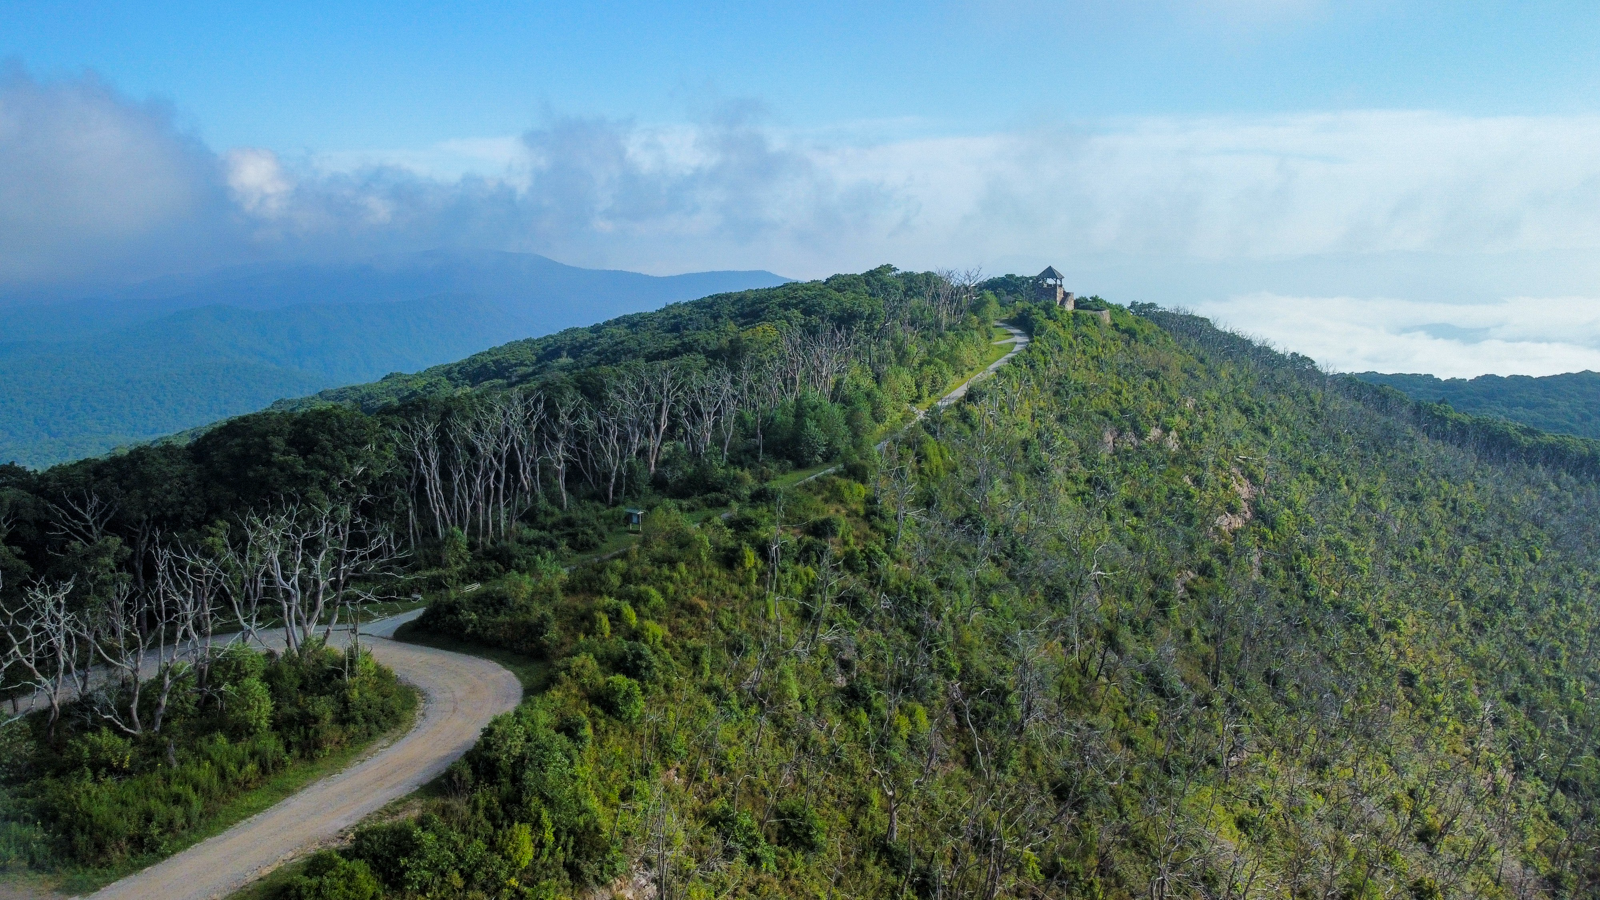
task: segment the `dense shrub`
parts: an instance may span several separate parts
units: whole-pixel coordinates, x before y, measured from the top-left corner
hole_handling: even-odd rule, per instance
[[[373,875],[366,862],[359,860],[347,860],[332,851],[321,851],[308,861],[304,872],[289,883],[281,895],[282,900],[375,900],[381,896],[382,886]]]
[[[41,722],[31,722],[23,745],[10,748],[15,754],[0,789],[0,867],[73,864],[100,866],[168,851],[171,843],[205,822],[223,802],[297,762],[360,744],[395,726],[414,702],[414,695],[365,653],[360,657],[316,648],[294,655],[263,654],[234,647],[220,652],[207,667],[201,701],[169,717],[160,734],[125,735],[79,715],[65,715],[54,738]]]
[[[602,687],[598,698],[601,706],[609,713],[624,722],[635,722],[642,716],[644,709],[644,698],[638,682],[625,675],[618,674],[608,677]]]
[[[776,806],[779,842],[789,848],[803,852],[814,852],[822,848],[825,840],[826,828],[819,813],[801,798],[791,798],[780,802]]]
[[[1294,358],[1190,341],[1113,307],[1109,319],[1041,308],[1030,314],[1035,348],[874,461],[696,522],[666,503],[649,513],[637,548],[575,570],[551,613],[566,635],[552,647],[554,681],[537,702],[550,734],[495,727],[426,819],[395,868],[452,895],[516,896],[476,876],[515,863],[505,823],[527,821],[534,871],[551,846],[599,833],[629,849],[634,877],[658,878],[665,846],[671,896],[1067,897],[1202,896],[1586,897],[1595,895],[1596,797],[1594,675],[1592,583],[1600,491],[1556,471],[1490,464],[1401,415],[1385,418]],[[528,791],[576,781],[595,802],[572,829],[568,806]],[[554,894],[638,889],[564,867]]]
[[[605,396],[606,367],[644,359],[729,360],[803,321],[887,335],[832,391],[742,413],[727,464],[695,462],[669,445],[653,479],[640,459],[626,466],[626,498],[649,497],[641,540],[613,558],[578,563],[569,580],[542,572],[527,554],[560,528],[552,508],[529,509],[511,535],[474,536],[450,578],[484,585],[436,604],[423,627],[549,657],[550,682],[535,700],[494,722],[413,820],[367,828],[316,876],[367,871],[395,898],[658,894],[683,897],[1086,897],[1187,896],[1579,898],[1600,893],[1594,590],[1600,511],[1590,446],[1484,423],[1325,376],[1307,358],[1278,354],[1191,317],[1107,308],[1105,317],[1035,305],[1018,311],[1034,345],[999,374],[875,452],[880,436],[990,351],[986,317],[929,320],[933,279],[880,270],[733,300],[713,300],[504,350],[426,376],[448,389],[517,384],[558,369],[594,400]],[[278,735],[286,754],[333,726],[331,699],[285,706],[302,682],[262,669],[268,716],[241,714],[224,728],[230,748]],[[85,781],[130,782],[152,749],[88,734],[60,754]],[[569,478],[573,517],[615,527],[591,478]],[[775,476],[824,457],[843,462],[838,477],[796,486]],[[732,468],[760,482],[728,516],[687,517],[739,491]],[[2,852],[27,857],[27,829],[0,833]],[[987,290],[1020,297],[1027,279],[997,279]],[[40,538],[28,563],[52,564]]]
[[[432,603],[420,619],[417,627],[433,632],[505,648],[528,656],[543,657],[561,638],[553,610],[560,599],[563,574],[558,567],[547,567],[536,576],[516,571],[473,592],[453,594]]]
[[[588,722],[580,716],[555,717],[540,703],[530,703],[491,722],[476,747],[453,770],[453,779],[464,798],[443,813],[428,813],[417,820],[372,826],[358,830],[345,857],[368,865],[390,890],[420,896],[507,895],[508,884],[524,884],[538,896],[570,896],[572,888],[606,883],[621,872],[625,861],[612,830],[606,827],[586,756]],[[580,723],[586,739],[580,743],[569,736]]]

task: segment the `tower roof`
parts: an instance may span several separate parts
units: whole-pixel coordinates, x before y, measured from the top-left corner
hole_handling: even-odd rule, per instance
[[[1064,280],[1064,275],[1053,266],[1049,266],[1039,274],[1036,278],[1040,280]]]

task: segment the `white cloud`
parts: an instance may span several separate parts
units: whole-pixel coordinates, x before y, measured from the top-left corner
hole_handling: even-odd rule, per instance
[[[234,199],[247,213],[269,219],[282,215],[293,189],[293,185],[276,154],[269,150],[254,148],[236,148],[227,152],[223,158],[227,183]]]
[[[124,265],[136,259],[170,263],[174,255],[161,245],[193,237],[193,224],[215,212],[220,202],[210,151],[175,128],[170,110],[161,104],[130,102],[92,76],[66,83],[40,84],[13,69],[0,68],[0,284],[45,280],[106,265]]]
[[[1330,370],[1429,373],[1444,377],[1472,377],[1484,374],[1544,375],[1583,370],[1600,370],[1600,299],[1577,297],[1545,298],[1516,297],[1493,303],[1465,304],[1426,303],[1388,298],[1294,297],[1260,293],[1199,304],[1195,310],[1215,321],[1309,356]]]
[[[519,187],[587,179],[602,242],[581,238],[573,248],[658,266],[664,258],[749,256],[796,273],[820,274],[889,259],[913,266],[1007,258],[1143,257],[1217,262],[1279,260],[1312,255],[1396,253],[1492,254],[1600,247],[1600,117],[1476,118],[1412,112],[1361,112],[1257,119],[1141,119],[1087,127],[851,144],[756,128],[641,128],[602,123],[542,129],[525,166],[509,166],[507,179]],[[620,130],[603,149],[591,141]],[[665,245],[654,243],[663,232],[678,238]],[[663,190],[679,202],[661,205]]]
[[[470,176],[493,178],[507,177],[526,157],[520,140],[516,135],[453,139],[419,149],[398,149],[319,151],[312,154],[307,161],[308,169],[323,174],[349,175],[376,168],[390,168],[404,170],[421,177],[449,180]]]
[[[538,251],[572,263],[662,272],[759,267],[806,278],[890,262],[908,268],[982,264],[991,270],[1036,271],[1051,262],[1074,274],[1075,286],[1117,299],[1206,306],[1242,326],[1341,369],[1414,369],[1459,374],[1600,367],[1600,330],[1587,295],[1600,262],[1600,117],[1471,117],[1429,112],[1365,111],[1290,116],[1141,118],[968,136],[852,137],[848,129],[801,133],[766,126],[746,107],[730,106],[697,123],[655,126],[580,117],[556,118],[522,135],[463,139],[420,150],[327,153],[287,159],[257,147],[215,153],[176,128],[166,107],[131,101],[92,79],[42,84],[16,72],[0,77],[0,286],[67,280],[87,272],[130,278],[264,257],[328,259],[446,246]],[[1316,4],[1239,1],[1240,15],[1311,14]],[[1500,301],[1509,294],[1567,299]]]
[[[849,163],[884,178],[894,171],[907,173],[899,186],[919,200],[918,239],[981,241],[988,253],[1070,247],[1079,252],[1227,260],[1267,259],[1331,253],[1412,252],[1491,252],[1600,246],[1600,118],[1476,119],[1425,113],[1371,112],[1263,119],[1145,119],[1095,131],[1062,130],[904,143],[871,148]]]
[[[753,263],[809,276],[894,260],[915,267],[995,260],[1163,259],[1227,264],[1334,254],[1431,253],[1468,255],[1600,248],[1600,117],[1475,118],[1423,112],[1357,112],[1259,118],[1150,118],[984,135],[849,142],[768,128],[736,112],[702,124],[650,127],[599,119],[559,118],[522,136],[463,139],[420,151],[325,154],[287,163],[265,149],[235,148],[219,158],[174,130],[164,110],[128,101],[92,81],[43,86],[17,76],[0,88],[0,189],[9,228],[37,235],[76,228],[132,234],[205,214],[223,182],[235,216],[263,241],[316,234],[316,243],[361,249],[386,240],[399,244],[452,232],[494,245],[566,253],[575,260],[658,269]],[[28,243],[0,247],[0,272],[25,267]]]

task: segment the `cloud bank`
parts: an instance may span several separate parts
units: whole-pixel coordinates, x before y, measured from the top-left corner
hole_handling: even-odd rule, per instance
[[[227,213],[228,199],[221,190],[215,156],[204,145],[176,129],[171,109],[161,104],[132,102],[90,75],[74,82],[47,84],[35,83],[15,68],[0,69],[0,285],[59,279],[90,269],[112,271],[131,265],[156,271],[208,255],[180,247],[211,243],[204,229]]]
[[[1579,297],[1547,298],[1514,297],[1491,303],[1451,304],[1376,298],[1326,297],[1293,297],[1259,293],[1199,304],[1194,310],[1239,330],[1308,355],[1330,370],[1426,373],[1448,378],[1495,374],[1546,375],[1585,370],[1600,370],[1600,301]]]
[[[805,278],[892,262],[905,267],[981,264],[992,270],[1062,266],[1110,297],[1195,305],[1337,367],[1462,372],[1600,367],[1600,338],[1578,275],[1600,277],[1592,263],[1552,275],[1539,260],[1585,258],[1600,247],[1600,117],[1469,117],[1426,112],[1364,111],[1276,117],[1145,118],[951,137],[852,138],[847,128],[820,135],[768,126],[754,106],[731,105],[696,123],[670,126],[557,115],[523,134],[465,140],[422,150],[283,157],[265,148],[210,149],[178,126],[170,107],[127,99],[93,77],[42,83],[13,68],[0,77],[0,290],[138,278],[265,258],[336,259],[446,245],[542,252],[575,264],[659,272],[761,267]],[[1498,270],[1515,292],[1469,297],[1450,294],[1474,265]],[[1501,299],[1513,293],[1548,296],[1545,332],[1526,328],[1528,301]],[[1379,277],[1395,258],[1422,260],[1402,277]]]

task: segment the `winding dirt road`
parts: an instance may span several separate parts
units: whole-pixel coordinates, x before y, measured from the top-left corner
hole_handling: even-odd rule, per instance
[[[391,640],[397,627],[421,614],[419,610],[361,627],[363,639],[376,658],[421,692],[424,700],[415,727],[395,743],[342,772],[319,781],[273,807],[200,844],[94,893],[93,900],[212,900],[232,894],[280,864],[339,837],[365,817],[432,780],[473,745],[491,717],[514,708],[521,700],[521,686],[510,672],[487,660]],[[1010,332],[1011,351],[937,401],[936,407],[948,406],[964,396],[971,384],[995,372],[1029,344],[1027,334],[1005,323],[995,323]],[[342,645],[348,632],[336,636],[335,645]]]
[[[335,839],[368,815],[435,778],[474,744],[491,717],[514,708],[522,698],[521,686],[511,672],[487,660],[391,640],[396,628],[420,614],[421,610],[362,626],[363,644],[383,663],[420,691],[423,698],[416,725],[401,739],[348,769],[313,784],[288,799],[214,837],[92,894],[95,900],[203,900],[227,896],[289,859]]]

